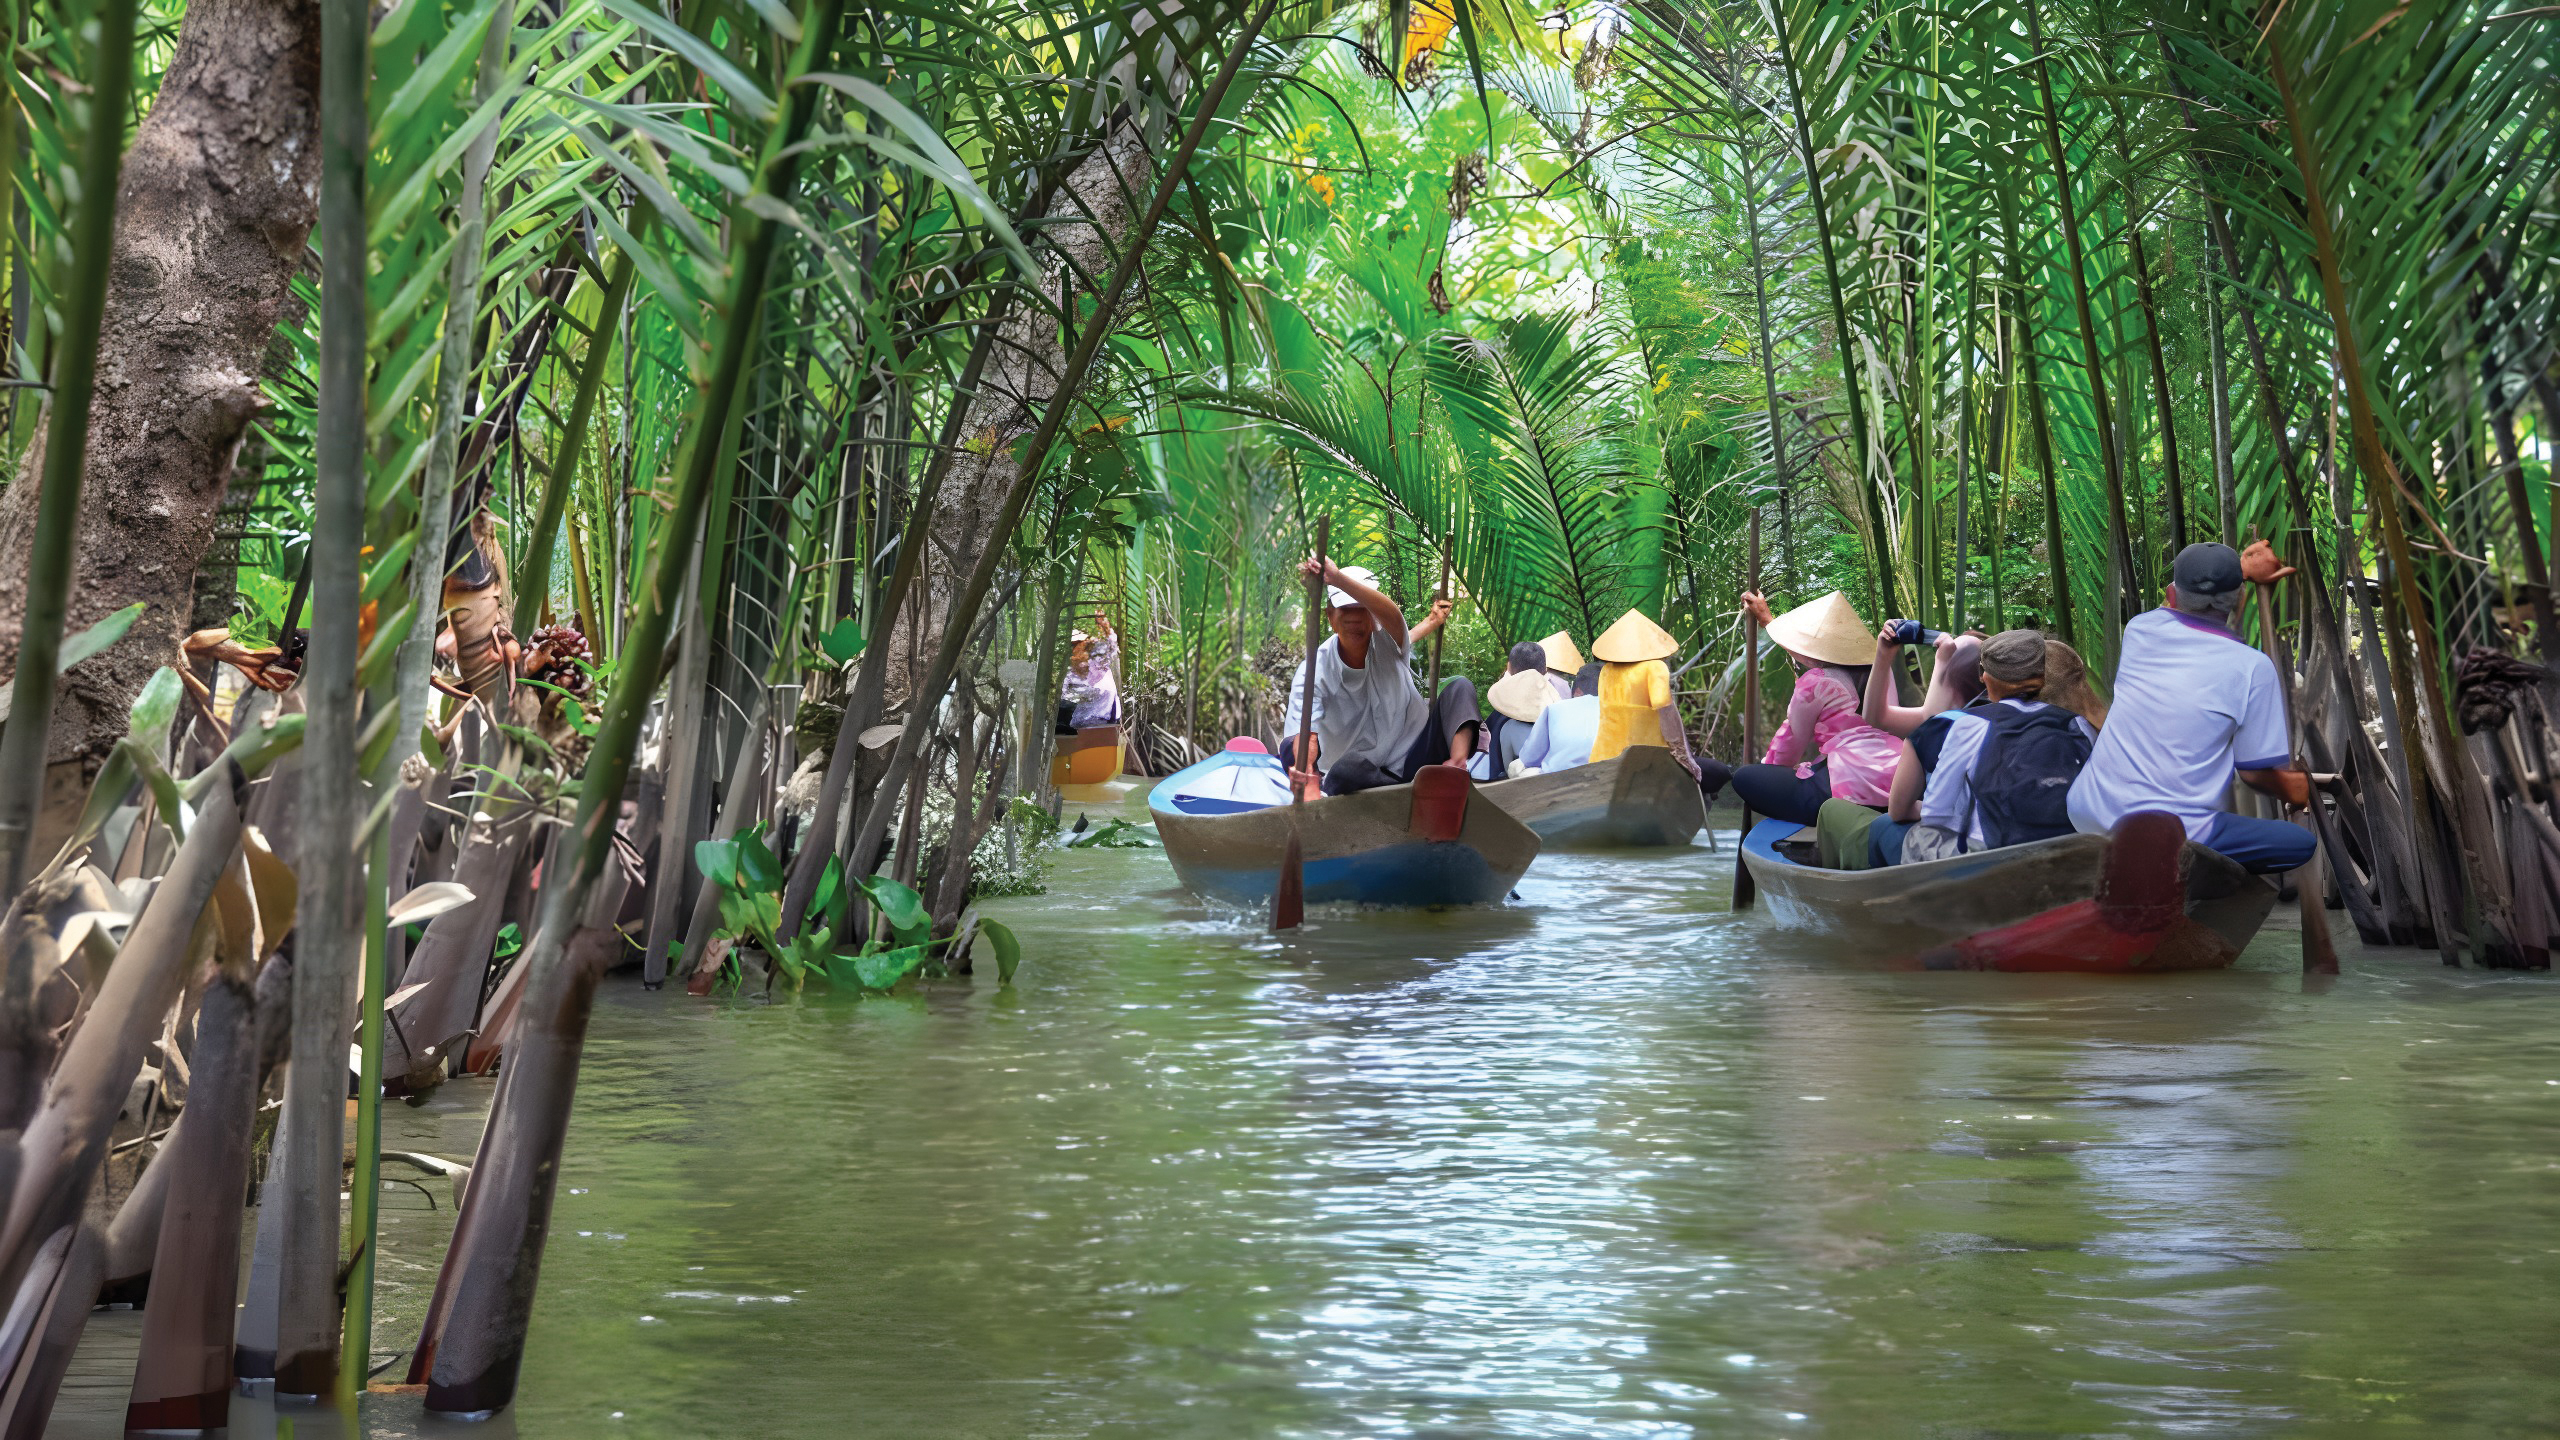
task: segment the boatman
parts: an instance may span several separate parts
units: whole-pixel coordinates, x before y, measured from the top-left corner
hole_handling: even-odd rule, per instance
[[[1291,678],[1285,702],[1281,757],[1306,798],[1349,793],[1408,781],[1421,767],[1442,762],[1465,770],[1481,736],[1481,721],[1474,683],[1462,674],[1445,680],[1438,697],[1426,704],[1411,665],[1414,640],[1428,630],[1409,631],[1401,608],[1378,589],[1374,575],[1362,566],[1343,567],[1309,558],[1300,565],[1307,577],[1321,576],[1328,588],[1327,619],[1333,633],[1316,651],[1312,753],[1302,758],[1296,753],[1305,724],[1300,711],[1306,691],[1306,665],[1302,661]]]
[[[1059,733],[1066,734],[1083,728],[1111,726],[1119,723],[1120,709],[1116,677],[1117,641],[1106,610],[1096,612],[1094,634],[1079,630],[1072,633],[1068,669],[1061,689]]]
[[[2288,871],[2309,861],[2316,838],[2301,825],[2231,813],[2224,808],[2232,777],[2298,808],[2310,804],[2310,777],[2292,767],[2282,681],[2270,660],[2232,629],[2237,604],[2247,582],[2289,574],[2263,540],[2243,556],[2218,543],[2191,544],[2177,554],[2164,606],[2136,617],[2125,627],[2111,709],[2085,768],[2068,793],[2068,813],[2077,831],[2106,835],[2128,814],[2159,810],[2179,817],[2190,839],[2260,873]]]

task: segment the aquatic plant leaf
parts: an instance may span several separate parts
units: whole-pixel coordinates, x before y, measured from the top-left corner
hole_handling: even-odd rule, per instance
[[[843,883],[842,857],[831,855],[823,869],[808,912],[820,916],[827,928],[836,934],[846,934],[850,927],[852,893]]]
[[[1007,926],[996,920],[981,918],[980,926],[995,947],[999,984],[1010,984],[1020,964],[1022,949],[1019,939]]]
[[[829,658],[842,665],[858,657],[867,647],[868,637],[864,633],[858,617],[848,616],[841,620],[822,637],[819,645]]]
[[[858,982],[866,989],[887,990],[921,966],[928,956],[924,945],[909,945],[896,949],[862,954],[850,958]]]
[[[736,841],[738,882],[749,888],[758,891],[780,891],[784,883],[784,874],[780,864],[760,836],[761,827],[755,827],[741,834]]]
[[[856,884],[880,910],[893,931],[901,941],[912,943],[931,924],[918,892],[892,879],[873,875],[860,879]]]
[[[706,879],[728,886],[737,884],[738,856],[739,845],[733,840],[705,839],[696,842],[695,859],[698,871]]]

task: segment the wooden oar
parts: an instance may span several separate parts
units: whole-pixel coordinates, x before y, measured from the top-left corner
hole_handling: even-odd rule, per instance
[[[1743,742],[1739,763],[1750,763],[1749,756],[1756,752],[1759,717],[1759,692],[1757,678],[1757,619],[1746,612],[1743,629],[1744,645],[1744,709]],[[1747,865],[1747,838],[1753,826],[1753,816],[1747,801],[1742,808],[1740,840],[1737,846],[1732,893],[1732,907],[1736,912],[1752,908],[1756,901],[1756,883]],[[1755,507],[1750,518],[1748,549],[1749,589],[1758,592],[1761,582],[1760,517]]]
[[[2294,872],[2302,945],[2303,973],[2336,976],[2341,968],[2326,914],[2323,857],[2316,846],[2312,858]],[[2296,766],[2308,774],[2299,737],[2303,721],[2298,683],[2279,629],[2275,582],[2259,582],[2261,641],[2283,684],[2288,724],[2288,743],[2296,755]],[[2320,799],[2315,789],[2311,794],[2309,810],[2318,830]]]
[[[1294,771],[1301,765],[1314,771],[1308,754],[1313,743],[1313,706],[1325,584],[1323,572],[1329,545],[1329,516],[1318,517],[1315,550],[1317,573],[1308,581],[1308,611],[1301,704],[1301,726],[1290,767],[1291,826],[1274,895],[1271,925],[1276,932],[1296,928],[1302,923],[1304,908],[1304,862],[1299,813],[1305,801]]]
[[[1448,626],[1445,620],[1433,633],[1430,652],[1426,698],[1435,705],[1441,679],[1443,646]],[[1445,552],[1443,569],[1438,588],[1434,595],[1434,609],[1440,600],[1448,598],[1451,580],[1451,559]]]

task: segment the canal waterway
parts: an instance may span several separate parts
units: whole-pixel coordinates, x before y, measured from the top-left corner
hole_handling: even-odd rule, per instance
[[[1728,910],[1731,832],[1724,847],[1635,857],[1542,856],[1509,907],[1432,915],[1323,912],[1288,940],[1184,898],[1159,850],[1063,853],[1044,896],[994,903],[1029,955],[1009,990],[987,975],[876,999],[696,1000],[610,981],[595,1015],[518,1409],[475,1435],[1058,1437],[2005,1435],[2518,1435],[2560,1428],[2560,1374],[2543,1345],[2560,1272],[2560,991],[2549,978],[2447,970],[2412,952],[2350,953],[2344,978],[2307,992],[2291,932],[2264,933],[2234,972],[2145,979],[1886,973]],[[387,1279],[421,1299],[450,1209],[391,1196]],[[455,1130],[486,1091],[451,1088],[406,1124]],[[369,1431],[418,1434],[414,1399],[373,1406]]]

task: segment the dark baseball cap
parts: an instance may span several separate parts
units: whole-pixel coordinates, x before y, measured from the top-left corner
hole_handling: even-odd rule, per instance
[[[2178,553],[2173,564],[2173,582],[2182,594],[2197,596],[2218,596],[2238,590],[2245,582],[2239,556],[2231,547],[2213,542],[2200,542],[2187,546]]]

